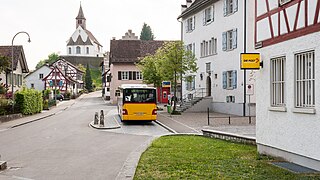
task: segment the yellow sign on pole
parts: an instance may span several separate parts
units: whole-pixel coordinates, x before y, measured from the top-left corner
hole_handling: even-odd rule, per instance
[[[241,69],[260,69],[260,54],[258,53],[241,53]]]

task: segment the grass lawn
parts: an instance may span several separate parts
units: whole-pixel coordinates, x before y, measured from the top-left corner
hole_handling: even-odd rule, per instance
[[[180,135],[178,136],[167,136],[161,137],[153,142],[151,146],[143,154],[138,165],[134,179],[275,179],[320,179],[320,175],[295,174],[269,164],[273,160],[265,156],[259,156],[257,153],[256,146],[235,143],[198,136],[186,136]]]

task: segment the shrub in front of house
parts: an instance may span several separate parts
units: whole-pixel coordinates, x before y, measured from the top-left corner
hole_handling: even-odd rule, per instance
[[[43,107],[43,102],[42,93],[39,91],[32,89],[28,89],[24,88],[16,93],[15,94],[15,105],[20,112],[25,115],[29,115],[42,112]]]

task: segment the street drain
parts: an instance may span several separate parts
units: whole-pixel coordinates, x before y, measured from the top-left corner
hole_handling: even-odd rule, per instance
[[[318,173],[320,172],[313,169],[308,168],[294,163],[288,162],[272,162],[272,164],[281,168],[283,168],[292,172],[297,173]]]

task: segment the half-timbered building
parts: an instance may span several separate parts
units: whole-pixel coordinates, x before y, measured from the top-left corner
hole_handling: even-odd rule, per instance
[[[320,170],[320,155],[319,151],[320,147],[320,114],[320,96],[316,93],[320,91],[320,67],[318,61],[320,61],[320,0],[255,0],[255,32],[254,37],[256,50],[260,51],[263,62],[263,67],[259,72],[259,78],[257,78],[257,120],[256,139],[259,152],[265,154],[281,157],[289,161],[318,170]]]

